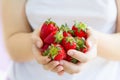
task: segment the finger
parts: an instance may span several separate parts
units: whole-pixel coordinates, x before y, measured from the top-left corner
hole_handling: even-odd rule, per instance
[[[97,36],[95,34],[96,31],[90,27],[89,26],[87,32],[89,36],[87,40],[92,40],[90,41],[96,42],[97,40]]]
[[[51,70],[51,71],[60,64],[58,61],[52,61],[47,64],[43,66],[45,70]]]
[[[80,71],[80,67],[77,65],[67,61],[63,60],[61,60],[60,63],[63,67],[65,71],[66,72],[70,74],[73,74],[81,72]]]
[[[63,66],[59,65],[60,66],[55,67],[52,71],[57,73],[63,71]]]
[[[69,50],[67,53],[68,55],[74,58],[83,63],[88,61],[86,54],[83,53],[79,51],[75,50]]]
[[[32,37],[33,43],[36,44],[37,47],[40,48],[42,47],[43,43],[39,35],[39,30],[37,29],[33,32]]]
[[[38,37],[40,33],[40,30],[42,29],[38,28],[34,30],[33,34],[37,35]]]
[[[86,41],[89,46],[88,52],[86,52],[86,57],[90,60],[96,57],[97,55],[97,40],[94,36],[90,36],[87,40],[88,41]]]
[[[61,76],[64,74],[64,70],[61,71],[57,73],[57,74]]]
[[[35,45],[33,45],[32,50],[33,54],[35,58],[39,64],[47,64],[51,59],[48,58],[48,56],[42,56],[41,52],[37,49]]]
[[[34,45],[35,43],[36,47],[41,48],[43,45],[43,41],[38,37],[34,37],[33,42]]]
[[[91,47],[90,48],[88,51],[87,53],[86,51],[86,56],[88,60],[92,60],[93,59],[97,56],[97,45],[95,44]]]

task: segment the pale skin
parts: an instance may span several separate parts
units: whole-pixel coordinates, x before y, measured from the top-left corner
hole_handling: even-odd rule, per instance
[[[91,50],[88,51],[87,55],[75,50],[69,50],[67,54],[79,60],[82,63],[75,64],[65,61],[64,60],[59,62],[57,61],[52,61],[47,57],[42,56],[40,51],[39,48],[43,45],[42,41],[39,37],[39,29],[37,29],[33,31],[32,30],[27,20],[25,12],[25,6],[26,0],[2,0],[2,4],[3,22],[4,27],[3,27],[5,39],[6,45],[7,48],[10,56],[14,61],[19,62],[26,62],[35,59],[39,62],[38,63],[43,65],[43,66],[46,70],[50,70],[59,74],[60,75],[61,75],[65,72],[72,74],[79,73],[82,69],[82,65],[84,65],[91,59],[95,57],[96,57],[96,53],[91,53]],[[97,55],[107,59],[109,60],[113,60],[120,61],[120,22],[120,0],[116,0],[118,12],[117,18],[116,33],[112,34],[106,34],[99,32],[96,31],[92,29],[93,30],[89,30],[89,37],[88,41],[90,41],[94,44],[92,45],[97,45],[97,50],[98,48]],[[95,35],[98,38],[94,38]],[[57,66],[60,64],[61,64],[61,66]],[[93,54],[91,55],[89,55],[89,54]],[[72,53],[71,55],[69,54]]]

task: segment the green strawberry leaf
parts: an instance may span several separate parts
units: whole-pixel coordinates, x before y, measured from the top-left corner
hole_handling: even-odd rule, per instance
[[[66,41],[69,42],[70,42],[71,46],[75,41],[76,40],[72,37],[68,36],[67,38],[66,36]]]
[[[77,62],[78,64],[78,60],[74,58],[71,60],[71,62],[76,64]]]
[[[77,46],[77,50],[80,50],[80,48],[84,48],[85,46],[85,40],[86,39],[82,38],[75,37],[75,39]]]
[[[62,41],[63,37],[63,31],[58,31],[55,36],[55,41],[56,43],[60,43]]]
[[[75,26],[76,28],[77,26],[79,33],[81,29],[82,30],[86,32],[87,28],[87,25],[84,23],[75,21]]]
[[[54,59],[55,56],[59,54],[58,53],[59,49],[55,46],[52,44],[51,45],[49,48],[49,52],[52,59]]]
[[[45,50],[43,54],[43,56],[48,56],[49,54],[49,50]]]
[[[66,23],[65,25],[61,25],[60,30],[67,32],[70,30],[70,29]]]

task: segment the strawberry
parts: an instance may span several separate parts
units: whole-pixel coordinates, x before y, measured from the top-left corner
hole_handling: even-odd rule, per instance
[[[64,37],[61,44],[62,44],[65,50],[67,51],[71,49],[76,49],[77,47],[77,45],[73,37],[71,36],[67,36],[69,37]]]
[[[75,64],[79,62],[78,61],[77,59],[70,57],[72,56],[67,55],[66,60],[70,62],[75,63]]]
[[[77,47],[75,48],[78,50],[83,52],[83,53],[87,52],[87,49],[89,48],[86,47],[85,40],[84,38],[77,37],[73,38],[75,39]],[[75,64],[79,62],[77,59],[70,57],[72,56],[67,55],[67,56],[66,60],[70,62],[75,63]]]
[[[58,29],[58,27],[55,22],[54,22],[49,19],[48,20],[44,22],[41,28],[40,36],[43,41],[48,35],[54,31],[57,31]]]
[[[89,50],[89,46],[86,40],[85,45],[87,46],[83,48],[82,52],[85,53]]]
[[[87,39],[87,35],[88,35],[86,31],[87,31],[87,27],[86,24],[79,22],[80,23],[76,22],[75,23],[72,28],[73,32],[74,32],[75,36],[80,37],[85,37],[83,38]]]
[[[71,31],[67,24],[63,25],[61,25],[60,30],[64,31],[63,32],[63,36],[65,37],[70,36],[72,36]]]
[[[44,42],[48,44],[55,43],[60,43],[62,41],[63,37],[63,32],[61,31],[55,31],[53,32],[47,36],[44,40]]]
[[[64,31],[63,34],[64,37],[71,36],[73,36],[69,33]]]
[[[62,60],[66,58],[66,53],[63,47],[59,44],[51,44],[48,48],[43,54],[44,56],[48,56],[53,60],[57,60],[58,61]]]
[[[79,50],[85,47],[85,39],[80,37],[75,37],[75,39],[77,46],[77,50]]]
[[[48,49],[49,45],[50,44],[44,44],[40,50],[42,51],[40,52],[43,52]]]
[[[83,48],[82,52],[85,53],[89,50],[88,49],[87,47],[85,48]]]
[[[75,38],[77,45],[77,50],[82,51],[84,53],[86,53],[88,50],[89,46],[85,40],[84,38],[76,37]]]

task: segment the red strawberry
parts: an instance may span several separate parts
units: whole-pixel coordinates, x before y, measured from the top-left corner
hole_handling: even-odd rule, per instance
[[[41,49],[41,52],[43,52],[48,49],[49,45],[50,44],[44,44]]]
[[[58,29],[58,27],[55,22],[54,22],[49,19],[47,21],[46,20],[42,26],[40,34],[41,39],[44,40],[48,35],[54,31],[57,31]]]
[[[75,40],[77,45],[77,50],[82,51],[80,52],[86,53],[88,51],[89,47],[89,46],[85,40],[84,38],[76,37],[75,36]],[[79,62],[77,59],[70,57],[72,56],[67,55],[67,56],[66,60],[70,62],[75,63],[75,64]]]
[[[77,47],[76,43],[73,37],[69,36],[68,37],[64,37],[62,41],[62,44],[66,51],[68,51],[70,49],[76,49]]]
[[[77,45],[77,50],[82,51],[84,53],[86,53],[88,51],[89,47],[89,46],[85,40],[84,38],[76,37],[75,38]]]
[[[55,43],[60,43],[62,41],[63,37],[63,32],[61,31],[55,31],[53,32],[47,36],[44,40],[44,42],[48,44]]]
[[[89,50],[89,45],[86,40],[85,45],[87,46],[83,48],[82,52],[85,53]]]
[[[77,63],[79,61],[77,60],[76,59],[71,57],[72,56],[67,55],[66,60],[73,63]]]
[[[89,50],[88,49],[87,47],[85,48],[83,48],[82,52],[85,53]]]
[[[47,49],[45,53],[42,54],[46,54],[47,52],[47,57],[48,55],[51,59],[59,61],[65,59],[66,57],[66,53],[63,47],[59,44],[51,44],[48,49]]]
[[[80,50],[84,48],[85,46],[85,39],[84,38],[76,37],[75,36],[75,40],[77,45],[77,50]]]
[[[63,36],[65,37],[69,36],[73,36],[71,34],[67,32],[63,32]]]
[[[70,36],[72,36],[70,30],[70,29],[66,23],[65,25],[61,25],[60,30],[64,31],[63,32],[63,36],[65,37]]]
[[[83,38],[87,39],[87,35],[88,35],[86,31],[87,31],[87,27],[86,24],[82,23],[80,23],[76,22],[73,26],[72,29],[74,32],[75,36],[80,37],[85,37]]]

